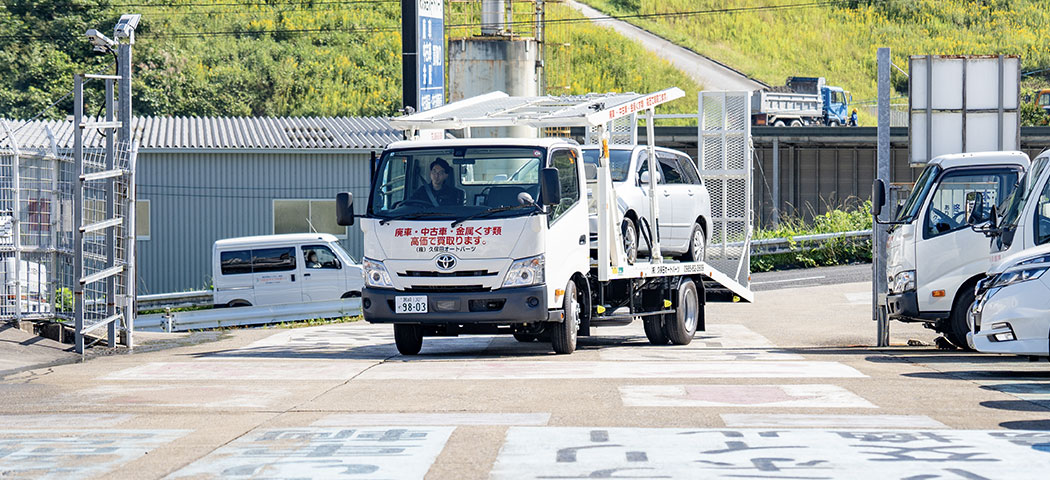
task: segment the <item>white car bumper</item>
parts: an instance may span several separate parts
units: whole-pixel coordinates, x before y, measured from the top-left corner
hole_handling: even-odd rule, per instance
[[[971,331],[969,338],[978,351],[989,353],[1001,353],[1021,355],[1046,356],[1050,355],[1050,288],[1040,279],[1015,284],[990,290],[982,294],[974,304],[970,313]]]

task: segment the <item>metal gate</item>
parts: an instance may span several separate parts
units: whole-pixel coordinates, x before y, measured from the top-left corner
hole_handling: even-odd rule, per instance
[[[712,224],[707,255],[707,263],[730,276],[744,287],[748,287],[750,280],[749,262],[750,252],[749,246],[753,230],[752,207],[752,146],[750,142],[750,92],[713,92],[703,91],[698,95],[698,161],[701,175],[711,196]]]

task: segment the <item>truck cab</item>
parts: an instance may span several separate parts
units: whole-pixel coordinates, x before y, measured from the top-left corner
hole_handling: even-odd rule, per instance
[[[826,86],[821,89],[821,95],[823,100],[824,114],[824,124],[830,126],[840,126],[848,124],[849,110],[849,104],[851,99],[851,95],[840,87]]]
[[[1030,163],[1026,154],[1019,152],[985,152],[946,155],[937,157],[930,161],[915,183],[910,195],[897,212],[890,229],[887,250],[887,287],[886,306],[890,319],[906,322],[921,322],[944,335],[956,347],[967,348],[966,336],[969,331],[966,316],[974,297],[974,287],[992,264],[987,252],[988,238],[971,229],[966,218],[966,197],[969,192],[980,192],[985,200],[983,208],[989,209],[1016,191],[1018,183]]]

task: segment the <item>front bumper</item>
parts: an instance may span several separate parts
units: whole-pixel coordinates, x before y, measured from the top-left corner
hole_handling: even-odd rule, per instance
[[[547,289],[545,284],[525,287],[505,288],[489,291],[402,291],[366,287],[362,294],[362,307],[365,320],[371,323],[406,323],[430,325],[439,324],[492,324],[505,325],[548,321]],[[427,295],[428,313],[396,314],[394,305],[395,297],[405,295]]]
[[[887,295],[887,310],[891,319],[903,321],[916,321],[919,316],[917,295],[915,291],[903,292],[905,293]]]
[[[979,295],[970,313],[971,331],[970,338],[975,348],[979,351],[989,353],[1002,353],[1019,355],[1050,356],[1050,318],[1047,314],[1050,309],[1050,289],[1040,280],[1033,280],[990,290]],[[1011,334],[1014,339],[1008,341]]]

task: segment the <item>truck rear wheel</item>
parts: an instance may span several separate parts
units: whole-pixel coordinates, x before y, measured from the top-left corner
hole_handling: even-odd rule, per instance
[[[396,346],[399,352],[403,355],[417,355],[421,349],[423,338],[423,331],[422,326],[411,324],[394,324],[394,337]]]
[[[669,342],[662,326],[661,319],[658,317],[645,317],[642,319],[643,323],[643,327],[647,338],[652,345],[665,345]]]
[[[551,341],[554,351],[559,354],[568,354],[573,353],[576,348],[580,314],[580,305],[577,295],[576,286],[574,281],[570,280],[566,286],[563,299],[564,317],[563,322],[554,326],[551,332]]]
[[[975,298],[974,290],[971,286],[970,288],[964,288],[957,299],[949,317],[946,321],[944,332],[946,338],[955,346],[963,350],[971,350],[966,340],[966,336],[969,331],[969,325],[967,321],[967,314],[969,309]]]
[[[668,314],[664,316],[664,333],[673,345],[687,345],[691,342],[697,328],[702,313],[695,283],[690,280],[683,280],[679,286],[677,296],[677,306],[675,314]]]

